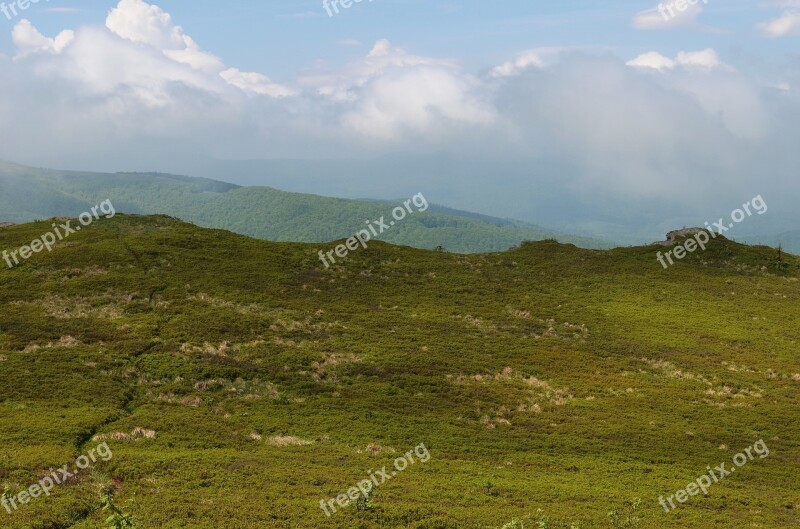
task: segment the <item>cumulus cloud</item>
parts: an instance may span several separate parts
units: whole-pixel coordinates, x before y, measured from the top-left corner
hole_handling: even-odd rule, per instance
[[[724,68],[730,68],[720,60],[719,55],[714,49],[709,48],[701,51],[679,52],[675,58],[670,58],[654,51],[642,54],[631,60],[626,63],[629,66],[643,68],[649,68],[661,71],[674,69],[679,67],[705,69]]]
[[[222,61],[216,56],[202,51],[198,45],[190,36],[186,35],[180,26],[173,24],[171,16],[156,5],[151,5],[141,0],[121,0],[117,7],[110,11],[106,20],[106,27],[113,33],[124,39],[158,48],[168,57],[177,62],[189,65],[193,68],[213,72],[218,72],[224,68]]]
[[[106,21],[106,26],[110,32],[126,40],[160,50],[167,57],[175,62],[187,65],[194,69],[218,75],[231,85],[241,89],[246,92],[275,97],[289,96],[293,92],[285,87],[272,83],[265,75],[254,72],[242,72],[235,68],[227,68],[221,59],[210,53],[203,51],[195,41],[185,33],[182,27],[173,23],[171,15],[155,5],[150,4],[142,0],[120,0],[119,4],[109,12]]]
[[[17,51],[17,57],[21,58],[31,54],[40,53],[47,53],[60,54],[74,39],[74,32],[70,30],[63,31],[54,38],[47,38],[36,29],[27,19],[22,19],[14,28],[12,32],[12,39]]]
[[[180,87],[212,93],[221,93],[225,88],[223,80],[215,75],[209,75],[172,60],[153,48],[143,48],[121,39],[102,28],[85,27],[76,31],[64,48],[56,55],[48,49],[26,47],[18,48],[18,53],[25,51],[24,59],[16,61],[21,70],[27,71],[32,80],[56,82],[77,94],[103,98],[92,101],[99,106],[111,101],[128,108],[140,104],[150,107],[165,107],[174,101],[174,93]]]
[[[355,134],[367,141],[402,141],[406,137],[452,137],[458,130],[458,125],[486,125],[494,120],[494,109],[486,100],[479,79],[463,72],[453,60],[415,55],[380,38],[366,55],[337,70],[319,69],[304,73],[297,81],[308,93],[321,97],[323,101],[338,104],[341,114],[337,121],[348,133]]]
[[[663,74],[659,82],[675,91],[691,95],[696,103],[705,111],[709,119],[715,119],[736,137],[752,140],[759,140],[767,133],[770,119],[758,85],[735,73],[734,69],[722,62],[717,52],[713,48],[700,51],[679,52],[674,59],[655,52],[644,53],[625,64],[643,70],[655,70]]]
[[[311,89],[320,95],[339,101],[353,101],[357,99],[356,90],[388,71],[419,66],[428,66],[446,69],[455,69],[456,65],[454,61],[421,56],[407,53],[404,49],[394,46],[387,39],[380,39],[374,45],[366,57],[353,62],[342,68],[332,71],[324,69],[317,69],[306,73],[299,78],[298,83],[307,89]]]
[[[535,51],[531,51],[519,55],[514,61],[506,62],[492,69],[490,73],[490,77],[507,77],[517,75],[530,67],[544,67],[544,61],[539,53]]]
[[[27,20],[20,21],[14,28],[12,34],[17,60],[24,60],[36,65],[35,75],[51,79],[67,80],[85,92],[108,97],[114,102],[106,101],[114,110],[127,109],[138,103],[153,108],[161,108],[170,104],[180,89],[198,90],[217,97],[226,91],[226,86],[247,94],[277,98],[293,95],[294,90],[273,82],[265,75],[255,72],[246,72],[227,67],[220,58],[203,50],[180,26],[173,23],[171,15],[143,0],[120,0],[119,4],[109,12],[104,28],[86,27],[76,31],[66,29],[53,38],[46,37]],[[57,59],[49,56],[60,55]]]
[[[767,37],[776,38],[789,36],[800,35],[800,8],[783,12],[779,17],[767,22],[758,24],[757,27],[761,34]],[[798,3],[791,3],[790,5],[800,6]]]
[[[649,68],[661,71],[674,69],[676,66],[676,61],[654,51],[642,54],[631,60],[626,63],[628,66],[644,68]]]
[[[295,91],[287,87],[274,83],[266,76],[262,74],[251,72],[243,72],[235,68],[231,68],[221,72],[220,76],[231,85],[239,88],[244,91],[249,93],[274,97],[287,97],[295,94]]]
[[[552,47],[545,47],[524,52],[518,55],[513,61],[509,61],[493,68],[489,74],[491,77],[498,78],[515,76],[520,74],[531,67],[540,68],[544,67],[560,54],[566,51],[566,48]]]
[[[628,196],[675,198],[691,187],[701,194],[719,183],[718,177],[725,175],[729,185],[741,177],[740,158],[733,154],[742,141],[720,121],[717,109],[706,108],[700,98],[714,95],[713,87],[721,82],[721,78],[693,87],[694,93],[681,85],[696,76],[696,71],[682,70],[666,76],[643,75],[617,61],[575,55],[549,69],[515,79],[501,90],[500,97],[515,104],[503,116],[517,128],[521,147],[576,164],[579,177],[578,189],[616,193]]]
[[[184,33],[181,27],[173,24],[171,16],[156,5],[151,5],[141,0],[121,0],[117,7],[111,10],[107,16],[106,27],[112,32],[125,39],[161,48],[176,48],[183,44]]]
[[[445,69],[428,66],[413,66],[381,76],[365,85],[360,91],[356,108],[344,115],[343,125],[367,138],[385,140],[396,139],[404,135],[435,134],[440,135],[448,131],[455,132],[457,127],[465,125],[485,125],[493,122],[494,114],[492,106],[480,98],[478,81],[468,76]]]

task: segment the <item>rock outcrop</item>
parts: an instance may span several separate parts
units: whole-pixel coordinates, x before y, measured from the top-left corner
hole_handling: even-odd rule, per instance
[[[703,231],[708,231],[704,228],[684,228],[679,230],[675,230],[668,232],[666,236],[668,238],[664,241],[660,241],[652,243],[653,245],[671,246],[675,244],[679,239],[683,239],[691,237]]]

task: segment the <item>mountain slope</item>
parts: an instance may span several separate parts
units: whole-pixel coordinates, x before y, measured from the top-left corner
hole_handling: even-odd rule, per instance
[[[166,217],[117,216],[97,222],[12,270],[0,270],[0,447],[0,486],[13,495],[106,439],[114,457],[10,514],[0,511],[3,528],[97,528],[109,514],[99,511],[98,487],[113,484],[117,504],[143,529],[166,527],[219,528],[498,528],[518,517],[531,527],[540,508],[552,523],[611,528],[608,511],[641,497],[642,528],[791,527],[800,523],[795,471],[800,460],[799,258],[787,256],[788,270],[775,269],[773,250],[718,240],[663,271],[654,247],[593,251],[550,242],[529,243],[503,254],[457,255],[375,243],[327,271],[317,261],[316,245],[259,241],[220,230],[201,229]],[[762,438],[771,451],[667,514],[657,499],[671,494]],[[431,454],[383,482],[364,510],[349,506],[327,517],[320,506],[422,444]],[[17,248],[50,230],[50,221],[0,228],[0,249]]]
[[[52,216],[76,216],[90,206],[109,198],[119,211],[147,214],[167,214],[207,227],[223,228],[242,234],[274,241],[323,242],[348,237],[365,227],[365,221],[376,221],[383,217],[390,219],[393,208],[403,203],[366,200],[349,200],[286,192],[264,187],[241,187],[211,180],[155,173],[115,174],[84,173],[35,169],[9,164],[0,164],[0,221],[21,222]],[[586,247],[611,247],[610,243],[595,239],[562,234],[529,224],[458,211],[432,205],[427,211],[410,214],[380,238],[388,242],[430,249],[441,246],[450,251],[467,253],[505,250],[524,241],[552,238]]]

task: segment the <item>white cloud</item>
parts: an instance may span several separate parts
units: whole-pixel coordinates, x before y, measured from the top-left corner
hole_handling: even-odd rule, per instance
[[[27,19],[23,19],[13,28],[12,35],[12,39],[17,49],[17,57],[21,58],[31,54],[42,53],[60,54],[74,39],[74,32],[70,30],[63,31],[54,38],[47,38],[36,29]]]
[[[105,31],[89,28],[79,31],[78,36],[71,30],[62,31],[56,38],[46,38],[27,19],[18,23],[13,30],[13,38],[19,59],[44,54],[60,54],[77,39],[74,51],[59,62],[48,62],[45,75],[71,79],[93,93],[113,94],[117,99],[123,93],[150,106],[168,105],[176,82],[190,88],[219,95],[224,89],[223,83],[246,93],[270,97],[281,97],[294,94],[293,90],[273,82],[265,75],[255,72],[243,72],[235,68],[228,68],[220,58],[203,50],[181,27],[173,23],[171,15],[143,0],[120,0],[117,6],[108,13]]]
[[[524,52],[516,57],[513,61],[506,62],[492,69],[489,73],[490,77],[497,78],[516,76],[531,67],[540,68],[544,67],[560,54],[566,51],[566,48],[554,47],[545,47]]]
[[[142,0],[121,0],[116,8],[112,9],[106,19],[106,27],[113,33],[127,40],[161,49],[164,55],[177,62],[188,65],[195,69],[218,73],[224,68],[223,62],[217,57],[201,50],[197,44],[190,36],[186,35],[181,27],[173,24],[171,16],[156,5],[152,5]]]
[[[348,132],[373,141],[401,142],[410,137],[419,138],[434,135],[449,137],[459,129],[452,124],[484,125],[493,122],[494,111],[481,94],[482,85],[477,78],[463,73],[454,61],[415,55],[392,45],[387,39],[379,39],[366,56],[334,71],[319,69],[304,74],[300,79],[301,86],[326,101],[339,105],[342,112],[339,122]]]
[[[163,49],[168,48],[173,50],[182,46],[184,34],[182,28],[173,24],[170,15],[157,6],[149,4],[141,0],[121,0],[116,8],[112,9],[109,13],[106,20],[106,26],[110,31],[123,38],[136,42],[146,44]]]
[[[164,55],[177,62],[188,65],[194,69],[212,72],[217,72],[224,67],[224,63],[217,57],[211,54],[201,51],[198,45],[188,36],[184,36],[184,40],[186,47],[182,49],[163,49]]]
[[[704,69],[712,69],[726,66],[720,59],[718,53],[713,49],[709,48],[701,51],[689,52],[679,52],[676,58],[677,65],[688,67],[694,67]]]
[[[22,65],[31,67],[37,76],[55,81],[69,89],[101,99],[94,102],[101,105],[104,100],[117,109],[134,109],[140,104],[150,108],[163,108],[175,103],[177,95],[181,90],[194,90],[217,95],[222,94],[226,88],[223,80],[216,75],[211,75],[170,59],[157,49],[141,47],[128,41],[120,39],[104,29],[86,27],[77,30],[74,40],[64,53],[56,57],[32,56]]]
[[[269,78],[261,74],[250,72],[242,72],[235,68],[231,68],[220,73],[221,77],[230,84],[246,92],[254,94],[265,95],[278,98],[297,94],[294,90],[278,84],[273,83]]]
[[[299,80],[301,85],[335,101],[353,101],[357,99],[357,89],[365,85],[372,80],[392,70],[420,66],[429,66],[446,69],[456,69],[456,64],[452,61],[408,54],[403,48],[394,47],[386,38],[377,41],[366,57],[351,63],[341,69],[334,71],[318,70],[305,73]]]
[[[649,68],[661,71],[674,69],[677,65],[676,61],[665,56],[657,52],[654,51],[642,54],[627,62],[626,65],[634,67]]]
[[[733,189],[752,178],[753,170],[764,172],[759,162],[785,175],[790,165],[785,158],[771,159],[778,144],[784,145],[789,137],[796,138],[800,127],[791,124],[792,132],[782,131],[779,122],[786,126],[800,110],[800,102],[784,100],[782,104],[795,106],[793,111],[781,110],[762,86],[738,72],[724,68],[675,67],[658,75],[646,75],[617,61],[574,55],[536,75],[511,78],[494,101],[500,105],[500,124],[512,123],[518,151],[558,160],[575,168],[577,190],[645,197],[677,198],[692,189],[691,196],[699,196],[716,188]],[[492,142],[491,149],[502,152],[509,147],[507,141],[500,149]]]
[[[717,52],[713,48],[700,51],[679,52],[673,60],[656,52],[643,54],[625,64],[642,69],[654,69],[665,75],[661,79],[670,89],[691,95],[695,101],[708,115],[710,119],[716,119],[733,135],[755,141],[763,137],[769,127],[769,114],[761,100],[758,89],[735,74],[735,70],[721,61]]]
[[[492,77],[507,77],[517,75],[529,67],[538,67],[540,68],[544,66],[544,62],[540,56],[540,54],[535,51],[520,54],[514,61],[510,61],[497,66],[491,70],[490,75]]]
[[[160,49],[165,56],[174,61],[211,74],[217,75],[231,85],[249,94],[276,97],[292,96],[295,92],[289,88],[273,82],[265,75],[255,72],[243,72],[236,68],[227,68],[221,59],[212,54],[205,52],[190,36],[185,33],[182,27],[174,24],[170,15],[157,6],[149,4],[143,0],[121,0],[117,7],[110,12],[106,21],[106,27],[113,33],[125,39]]]
[[[444,134],[456,132],[458,127],[466,125],[489,125],[495,119],[493,107],[481,99],[477,80],[465,75],[445,69],[425,65],[406,68],[380,77],[369,83],[360,92],[356,108],[344,116],[343,123],[346,128],[373,140],[398,140],[410,135]]]
[[[642,54],[627,62],[626,65],[634,67],[654,69],[660,71],[671,70],[679,67],[705,69],[713,69],[718,68],[731,69],[721,61],[717,52],[710,48],[705,50],[689,52],[682,51],[678,53],[676,57],[672,59],[654,51]]]
[[[758,24],[757,28],[765,37],[776,38],[788,36],[800,35],[800,10],[791,10],[783,13],[777,18],[770,21]]]

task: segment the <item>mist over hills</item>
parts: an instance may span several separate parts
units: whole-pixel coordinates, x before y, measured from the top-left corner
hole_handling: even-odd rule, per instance
[[[203,159],[191,168],[196,177],[151,172],[105,173],[40,169],[0,161],[0,221],[21,222],[56,215],[74,215],[83,211],[87,203],[110,198],[123,212],[173,215],[206,227],[219,227],[263,239],[281,241],[324,242],[351,236],[368,219],[384,217],[401,201],[421,191],[431,205],[427,212],[409,216],[382,240],[428,249],[440,246],[455,252],[503,251],[525,240],[555,239],[589,248],[648,244],[681,227],[700,226],[738,205],[738,194],[715,198],[720,207],[704,217],[691,213],[689,207],[668,200],[638,201],[625,207],[564,184],[563,176],[568,169],[563,164],[538,162],[536,168],[540,185],[532,187],[526,182],[533,167],[524,163],[504,165],[503,179],[491,177],[493,164],[454,159],[442,153],[423,157],[328,161],[294,160],[223,161]],[[770,214],[749,218],[726,236],[742,242],[775,246],[781,243],[786,251],[800,255],[800,234],[785,196],[766,195]]]
[[[800,228],[800,219],[791,196],[772,184],[772,179],[741,182],[730,181],[722,185],[712,185],[719,176],[697,174],[692,185],[685,182],[692,179],[683,174],[669,191],[644,194],[605,189],[586,174],[587,169],[576,162],[554,157],[527,158],[511,157],[500,160],[442,151],[428,154],[401,153],[368,159],[319,159],[222,160],[201,157],[193,160],[168,160],[160,164],[172,172],[195,175],[245,185],[267,185],[283,190],[340,197],[391,199],[421,191],[432,201],[449,207],[552,227],[566,233],[611,240],[627,245],[639,245],[658,240],[670,230],[715,221],[757,194],[762,194],[770,208],[770,213],[738,226],[733,238],[766,244],[776,238],[776,234]],[[798,253],[800,246],[785,241]]]
[[[183,219],[201,226],[222,228],[253,237],[275,241],[326,242],[349,237],[364,227],[366,221],[376,221],[382,217],[389,219],[393,208],[420,191],[403,196],[397,195],[393,201],[343,199],[280,191],[269,187],[246,187],[214,180],[158,173],[121,173],[111,174],[37,169],[3,162],[0,166],[0,221],[21,222],[57,216],[74,216],[86,210],[87,204],[93,205],[109,198],[118,211],[146,214],[165,214]],[[417,209],[380,236],[383,241],[428,249],[441,247],[449,251],[468,253],[505,250],[524,241],[552,238],[590,248],[607,248],[614,245],[608,240],[567,234],[528,223],[451,209],[429,203],[425,211]]]

